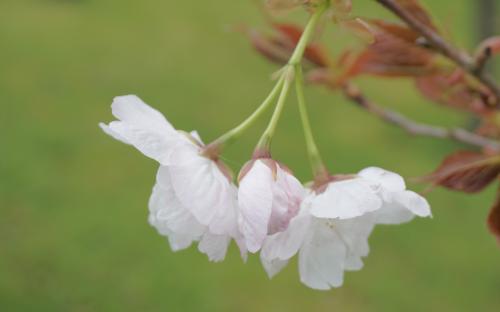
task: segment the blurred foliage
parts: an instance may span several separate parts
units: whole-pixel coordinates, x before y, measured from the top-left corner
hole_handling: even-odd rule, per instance
[[[212,264],[194,249],[173,254],[166,243],[147,223],[147,204],[157,165],[136,151],[103,135],[96,123],[111,120],[109,105],[113,96],[134,93],[162,111],[179,129],[197,129],[207,142],[239,122],[252,111],[271,87],[269,76],[276,68],[255,54],[244,37],[232,30],[238,24],[265,25],[252,1],[54,0],[1,0],[0,5],[0,213],[0,311],[336,311],[497,311],[500,303],[500,250],[484,224],[494,190],[473,196],[437,190],[427,196],[434,207],[434,219],[420,220],[397,228],[379,227],[371,239],[372,251],[362,271],[347,274],[344,288],[328,292],[311,291],[300,284],[295,262],[270,282],[254,255],[243,265],[234,246],[224,263]],[[345,101],[342,97],[319,88],[310,88],[307,95],[319,144],[334,172],[352,172],[373,164],[413,177],[429,172],[457,146],[453,143],[424,138],[409,138],[399,130],[383,124]],[[416,92],[409,81],[381,81],[375,78],[362,78],[361,85],[373,99],[428,123],[468,125],[466,116],[426,102]],[[274,156],[285,162],[306,182],[310,177],[294,100],[289,103],[274,146]],[[463,47],[473,47],[472,1],[426,1],[428,6],[456,43]],[[228,163],[236,171],[248,158],[265,120],[225,154]],[[377,17],[391,16],[371,1],[354,1],[355,13]],[[337,51],[345,44],[354,44],[349,35],[334,28],[326,33],[331,49]],[[289,18],[304,22],[305,13],[296,12]]]

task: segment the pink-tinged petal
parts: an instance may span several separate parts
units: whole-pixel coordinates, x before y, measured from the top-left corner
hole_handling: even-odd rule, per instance
[[[236,191],[234,186],[220,170],[216,163],[209,159],[199,155],[199,150],[193,147],[186,146],[175,150],[170,157],[171,164],[169,167],[170,176],[172,180],[172,184],[178,199],[194,216],[201,224],[209,226],[210,232],[218,235],[229,234],[233,235],[236,231],[237,227],[236,210]]]
[[[312,203],[311,214],[319,218],[329,218],[346,219],[361,216],[369,212],[377,210],[381,207],[382,202],[371,187],[370,183],[361,178],[351,179],[330,183],[325,191],[317,196]]]
[[[238,201],[240,214],[239,221],[239,226],[242,233],[245,238],[246,244],[248,251],[253,253],[258,251],[261,247],[267,235],[269,220],[271,216],[273,201],[272,185],[273,181],[273,174],[270,168],[261,161],[257,159],[252,167],[240,182],[238,193]]]
[[[283,231],[287,228],[290,221],[299,212],[300,206],[305,194],[305,190],[301,183],[292,175],[278,166],[275,181],[272,185],[273,199],[270,219],[268,227],[268,233],[272,234]]]
[[[304,240],[311,228],[312,217],[309,213],[308,205],[308,199],[306,198],[302,206],[303,206],[299,214],[291,220],[290,224],[286,230],[267,237],[263,245],[261,252],[261,260],[268,262],[271,262],[276,259],[281,260],[287,260],[294,256],[299,250],[304,241]]]
[[[163,166],[159,168],[157,175],[157,183],[154,188],[149,204],[150,212],[150,223],[157,228],[166,227],[171,231],[178,234],[190,235],[197,240],[206,231],[206,227],[198,222],[191,213],[191,212],[184,207],[176,197],[171,181],[168,167]]]
[[[404,180],[401,176],[395,173],[376,167],[370,167],[365,169],[364,169],[358,173],[358,177],[359,176],[375,183],[377,183],[381,186],[387,191],[392,192],[405,191],[406,187]]]
[[[392,198],[394,203],[398,204],[412,212],[414,214],[420,217],[427,217],[431,216],[430,206],[425,198],[416,193],[412,191],[404,191],[393,194]]]
[[[134,146],[145,155],[163,164],[166,164],[170,151],[180,142],[187,142],[171,125],[162,114],[141,101],[137,96],[125,96],[115,98],[112,105],[113,113],[120,121],[113,121],[108,125],[100,124],[103,131],[120,141]]]
[[[299,253],[299,270],[301,282],[311,288],[321,290],[327,290],[333,287],[339,287],[343,284],[344,266],[345,260],[347,256],[347,249],[341,237],[334,231],[322,220],[316,220],[318,224],[316,225],[313,232],[307,237]]]
[[[206,233],[202,238],[198,246],[199,251],[206,254],[210,261],[217,262],[224,260],[230,241],[230,237],[226,235],[217,235]]]
[[[269,260],[263,259],[261,256],[261,262],[267,274],[270,279],[274,277],[276,275],[288,264],[288,260],[284,260],[274,259],[267,261]]]

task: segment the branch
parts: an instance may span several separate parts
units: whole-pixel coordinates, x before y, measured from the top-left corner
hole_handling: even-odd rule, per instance
[[[488,87],[495,95],[496,99],[496,104],[499,105],[500,99],[500,86],[489,73],[484,70],[484,63],[478,62],[468,54],[459,50],[444,40],[435,30],[423,23],[414,16],[399,5],[397,0],[375,0],[379,3],[391,11],[405,22],[410,27],[422,35],[427,40],[429,44],[443,55],[459,66],[471,75],[478,79],[481,83]]]
[[[443,139],[450,139],[459,142],[482,148],[486,148],[491,150],[500,151],[500,142],[495,141],[460,128],[447,129],[447,128],[433,126],[415,122],[396,112],[385,109],[379,106],[365,97],[358,88],[351,84],[345,84],[342,88],[344,94],[347,98],[355,103],[360,107],[373,114],[385,121],[401,128],[410,134],[425,136]]]

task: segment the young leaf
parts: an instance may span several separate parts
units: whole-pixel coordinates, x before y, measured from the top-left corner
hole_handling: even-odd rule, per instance
[[[421,22],[434,30],[438,30],[437,29],[433,23],[431,18],[429,14],[425,8],[420,4],[420,1],[416,0],[398,0],[399,4],[401,5],[404,10],[410,13],[418,20]]]
[[[492,107],[488,103],[489,96],[486,89],[481,90],[478,86],[473,86],[463,73],[464,72],[460,70],[453,72],[437,72],[433,74],[419,77],[416,77],[415,81],[417,89],[427,98],[430,100],[453,108],[471,112],[478,115],[487,115],[492,111]]]
[[[369,74],[383,76],[418,76],[428,74],[434,71],[433,61],[434,53],[426,48],[419,46],[416,42],[414,33],[405,26],[378,21],[369,23],[373,28],[372,32],[374,37],[374,42],[361,52],[340,78],[341,82],[360,74]]]
[[[425,181],[431,182],[435,185],[445,187],[450,189],[467,193],[474,193],[482,190],[497,178],[500,173],[500,155],[485,155],[481,153],[469,151],[459,151],[445,158],[441,164],[434,173],[424,178]]]

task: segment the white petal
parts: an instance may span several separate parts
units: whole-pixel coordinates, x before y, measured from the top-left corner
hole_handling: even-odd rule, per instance
[[[380,208],[382,204],[381,200],[376,194],[368,182],[360,178],[352,179],[330,183],[326,191],[316,196],[312,203],[311,214],[319,218],[331,218],[346,219],[360,216],[368,212],[374,211]]]
[[[386,224],[386,225],[407,223],[412,220],[416,216],[412,212],[401,205],[392,201],[391,202],[387,202],[383,204],[382,208],[372,213],[375,216],[377,224]]]
[[[308,204],[308,200],[306,199],[303,204],[301,211],[297,216],[292,219],[287,229],[286,230],[267,237],[261,251],[261,260],[268,262],[271,262],[277,259],[280,260],[287,260],[294,256],[298,251],[309,231],[312,219],[312,217],[309,213]]]
[[[347,249],[341,237],[334,231],[322,220],[316,220],[319,221],[311,235],[307,237],[299,253],[299,270],[301,282],[311,288],[321,290],[327,290],[333,287],[339,287],[343,284],[344,264],[347,254]]]
[[[412,191],[404,191],[393,194],[393,201],[398,204],[402,206],[410,211],[414,214],[421,217],[426,217],[431,216],[430,206],[425,198],[416,193]]]
[[[206,230],[206,226],[199,223],[189,210],[184,207],[176,197],[171,181],[168,167],[163,166],[159,168],[157,175],[157,183],[154,187],[149,206],[150,208],[150,221],[156,228],[167,227],[169,230],[178,234],[191,235],[196,241]]]
[[[171,247],[172,251],[176,252],[177,251],[185,249],[191,246],[191,245],[193,241],[191,237],[182,235],[174,234],[172,232],[172,234],[168,236],[169,243]]]
[[[191,149],[187,148],[181,148],[176,150],[171,154],[169,170],[175,192],[177,197],[180,201],[195,217],[201,224],[208,225],[211,233],[220,235],[225,234],[235,235],[237,231],[236,202],[236,188],[219,169],[216,163],[211,160],[199,155],[199,151],[195,148]]]
[[[197,141],[200,145],[205,145],[201,138],[199,134],[196,130],[194,130],[190,132],[191,137]]]
[[[370,167],[364,169],[358,173],[359,176],[366,179],[379,184],[387,191],[394,192],[406,190],[406,186],[403,178],[399,175],[395,173],[385,170],[381,168],[374,167]]]
[[[180,142],[187,142],[170,124],[161,113],[152,108],[143,102],[136,96],[125,96],[115,98],[112,105],[113,113],[120,121],[113,121],[108,125],[100,124],[101,128],[108,134],[112,136],[116,139],[134,146],[145,155],[161,163],[166,164],[170,151]]]
[[[333,220],[333,226],[342,239],[346,246],[347,250],[347,255],[344,266],[344,270],[360,270],[363,266],[362,258],[367,256],[369,252],[368,238],[373,230],[375,223],[375,218],[371,213],[363,216],[345,220]]]
[[[253,253],[257,251],[261,248],[263,242],[267,235],[268,225],[271,215],[271,210],[273,202],[272,184],[273,180],[271,169],[258,159],[243,178],[240,183],[238,191],[238,202],[240,211],[239,226],[241,231],[245,238],[246,244],[248,251]]]
[[[169,123],[161,113],[148,105],[135,95],[128,95],[126,96],[119,96],[114,98],[112,105],[112,112],[114,116],[124,122],[143,127],[150,127],[163,128],[166,130],[175,131],[171,124]]]
[[[288,264],[288,260],[285,260],[273,259],[269,261],[261,257],[261,262],[269,278],[272,278],[277,274]]]
[[[226,235],[214,235],[207,232],[202,238],[198,246],[199,251],[206,254],[209,258],[210,261],[217,262],[224,260],[230,240],[230,237]]]
[[[305,194],[304,186],[292,175],[278,166],[276,174],[276,178],[274,182],[271,186],[273,194],[272,208],[268,228],[268,233],[272,234],[283,231],[287,228],[290,221],[299,212],[300,206]]]

